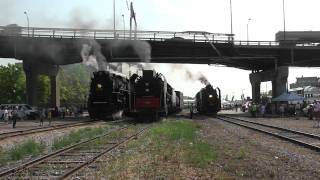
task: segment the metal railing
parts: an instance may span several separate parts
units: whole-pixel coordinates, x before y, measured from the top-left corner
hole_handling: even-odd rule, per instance
[[[116,39],[129,40],[130,35],[129,31],[120,30],[116,30],[116,37],[114,37],[114,30],[81,29],[63,28],[45,28],[29,27],[29,32],[27,27],[14,27],[0,26],[0,35],[12,36],[35,37],[63,38],[81,38],[104,39]],[[185,40],[200,41],[208,41],[204,36],[204,34],[209,37],[210,41],[220,40],[223,41],[229,41],[233,39],[233,34],[213,33],[198,31],[186,31],[182,32],[162,31],[137,31],[137,40],[152,40],[157,41],[172,40],[181,41]]]
[[[214,33],[199,31],[185,31],[181,32],[165,31],[137,31],[137,40],[164,41],[184,41],[201,42],[226,43],[233,44],[239,46],[248,46],[255,47],[253,46],[274,47],[284,45],[284,46],[311,47],[320,47],[320,43],[311,43],[304,41],[289,40],[283,41],[244,41],[234,40],[234,34]],[[12,25],[14,26],[0,26],[0,36],[11,36],[32,37],[63,38],[78,38],[101,39],[108,39],[129,40],[130,35],[129,31],[120,30],[116,30],[116,37],[114,37],[114,30],[84,29],[60,28],[47,28],[29,27],[29,31],[27,27],[21,27]]]

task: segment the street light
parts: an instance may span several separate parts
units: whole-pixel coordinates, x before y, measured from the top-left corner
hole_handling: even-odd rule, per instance
[[[114,35],[114,39],[116,39],[116,27],[115,14],[115,0],[113,0],[113,25]]]
[[[284,35],[283,40],[286,40],[286,35],[285,22],[285,0],[283,0],[283,21],[284,31]]]
[[[124,28],[123,37],[125,40],[125,23],[124,14],[122,14],[123,24]]]
[[[29,36],[29,19],[28,15],[26,11],[24,11],[25,16],[26,14],[27,19],[27,23],[28,33],[28,38]]]
[[[249,29],[248,31],[249,25],[250,20],[251,22],[251,18],[249,18],[247,24],[247,42],[249,42]]]
[[[232,0],[230,0],[230,24],[231,32],[231,36],[233,33],[233,25],[232,12]]]

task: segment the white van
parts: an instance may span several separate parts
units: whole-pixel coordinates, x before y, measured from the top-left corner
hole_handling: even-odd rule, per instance
[[[26,104],[1,104],[0,107],[0,119],[4,118],[3,117],[4,111],[6,107],[9,112],[10,115],[12,111],[15,108],[19,109],[17,111],[17,112],[19,119],[36,119],[39,115],[38,111],[33,109],[32,107]]]

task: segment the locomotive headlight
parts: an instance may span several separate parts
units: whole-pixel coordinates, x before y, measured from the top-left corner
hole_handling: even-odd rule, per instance
[[[210,93],[209,98],[212,98],[214,96],[211,94]]]
[[[101,84],[97,84],[97,88],[100,89],[102,88],[102,85]]]

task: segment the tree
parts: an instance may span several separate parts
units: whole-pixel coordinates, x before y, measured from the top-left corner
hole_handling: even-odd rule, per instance
[[[90,80],[90,73],[86,66],[82,64],[74,64],[70,65],[62,66],[59,77],[60,89],[60,96],[62,104],[70,103],[73,104],[81,104],[85,103],[88,96]]]
[[[1,91],[0,96],[0,103],[24,103],[26,100],[26,84],[25,86],[26,79],[25,74],[23,70],[22,64],[8,64],[8,66],[0,66],[0,87]]]
[[[38,78],[38,96],[39,104],[43,105],[47,105],[50,101],[50,78],[47,76],[43,75],[39,75]]]

